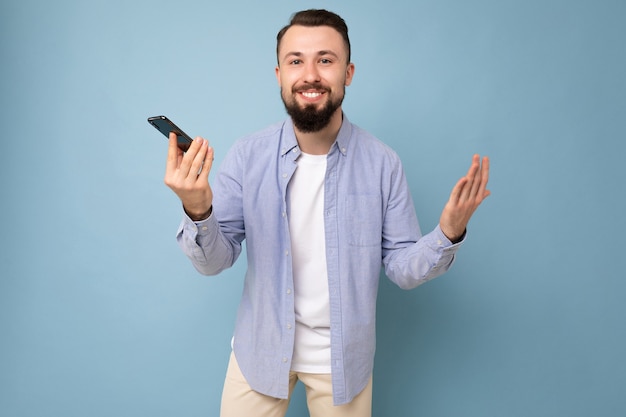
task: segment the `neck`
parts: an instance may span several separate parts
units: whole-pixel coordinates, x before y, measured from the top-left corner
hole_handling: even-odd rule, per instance
[[[301,132],[294,126],[295,133],[298,144],[302,152],[314,155],[324,155],[328,153],[332,145],[335,141],[342,124],[343,119],[341,107],[333,115],[328,125],[322,130],[315,132]]]

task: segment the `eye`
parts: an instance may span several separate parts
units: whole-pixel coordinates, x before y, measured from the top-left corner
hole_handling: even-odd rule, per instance
[[[330,64],[333,62],[330,59],[326,58],[322,58],[321,60],[320,58],[320,63],[325,64]]]
[[[302,63],[302,61],[298,59],[294,59],[296,60],[293,60],[289,63],[292,65],[298,65]]]

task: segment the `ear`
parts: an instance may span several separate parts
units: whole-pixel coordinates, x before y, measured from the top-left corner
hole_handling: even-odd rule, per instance
[[[276,66],[275,69],[275,73],[279,87],[281,84],[280,67],[278,66]]]
[[[346,69],[346,75],[345,86],[349,86],[351,84],[354,74],[355,70],[355,66],[353,63],[349,63]]]

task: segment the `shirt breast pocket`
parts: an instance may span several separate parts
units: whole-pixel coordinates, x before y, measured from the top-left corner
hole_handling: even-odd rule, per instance
[[[381,195],[348,195],[347,204],[346,223],[348,227],[349,244],[353,246],[380,246],[382,239],[382,218]]]

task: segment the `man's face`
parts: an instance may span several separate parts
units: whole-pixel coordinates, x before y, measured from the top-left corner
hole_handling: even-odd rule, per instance
[[[281,95],[288,113],[292,118],[296,127],[303,132],[316,132],[326,127],[335,113],[340,111],[345,92],[345,86],[350,85],[354,71],[354,65],[347,62],[347,48],[341,35],[334,29],[328,26],[307,27],[295,25],[289,28],[282,39],[278,53],[279,64],[276,68],[276,76],[281,89]]]

